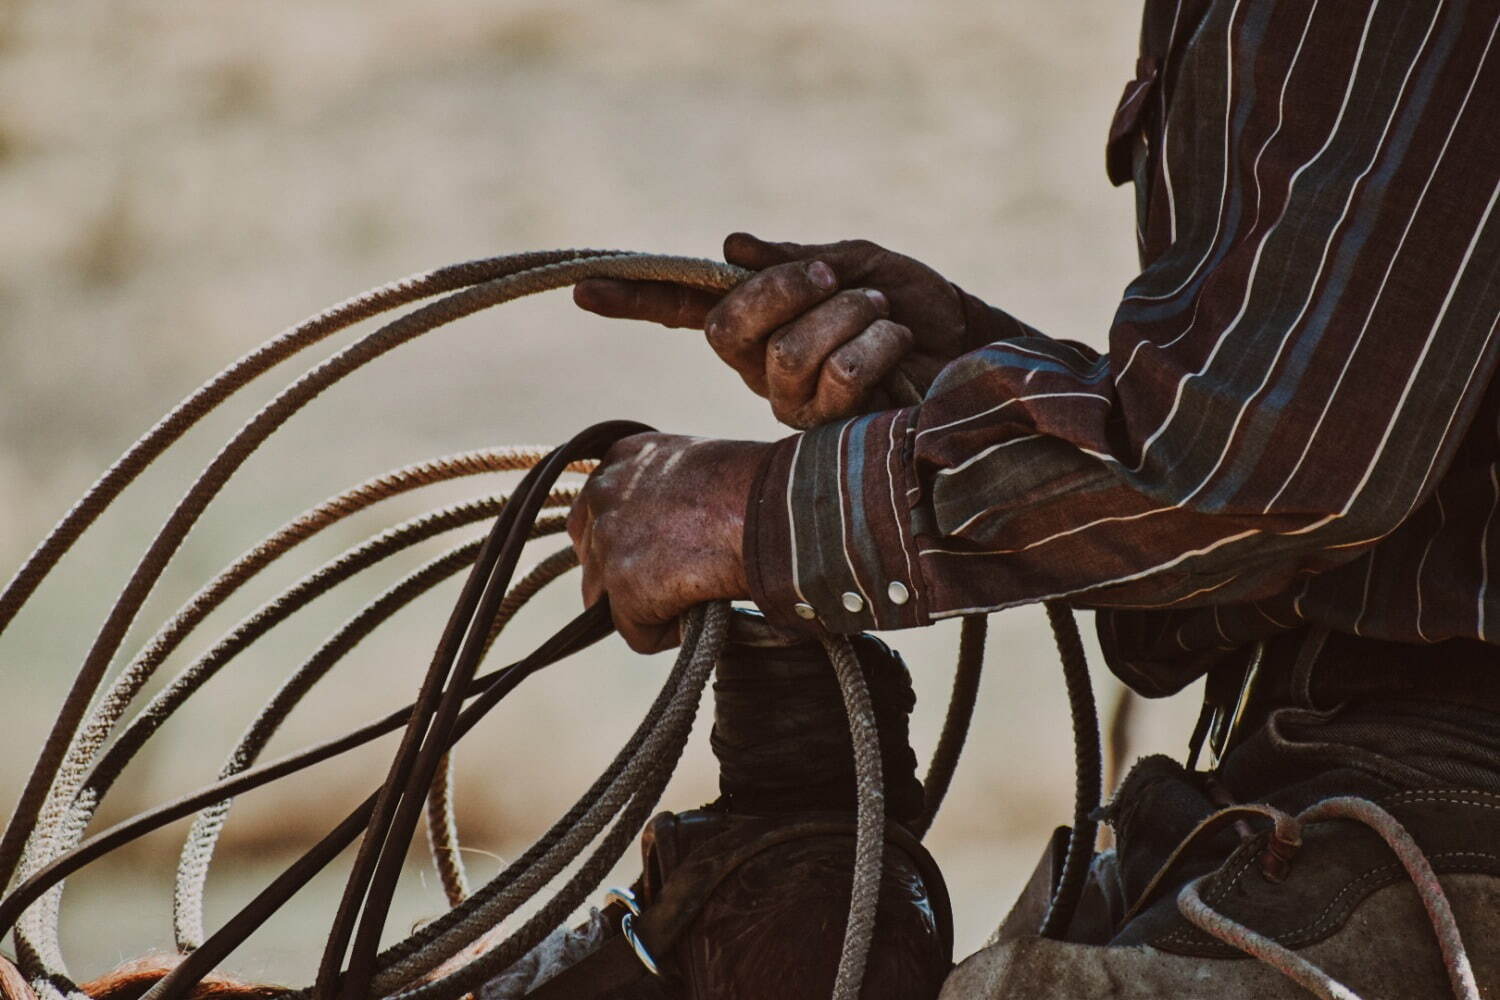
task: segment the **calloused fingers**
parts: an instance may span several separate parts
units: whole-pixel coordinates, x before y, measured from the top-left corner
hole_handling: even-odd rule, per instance
[[[883,293],[872,289],[853,289],[840,292],[797,318],[773,334],[767,342],[765,357],[765,376],[774,415],[783,422],[794,422],[814,400],[825,362],[843,345],[855,339],[875,321],[886,316],[888,304]]]
[[[710,345],[721,358],[741,375],[752,390],[763,396],[768,392],[764,373],[766,342],[772,333],[831,297],[837,288],[838,278],[826,262],[811,260],[776,265],[757,272],[724,296],[705,318],[705,331]]]
[[[868,402],[877,392],[881,382],[911,350],[914,336],[907,327],[887,319],[878,319],[859,335],[833,352],[822,367],[815,397],[802,415],[807,422],[799,426],[811,427],[864,412]]]
[[[702,329],[707,315],[721,297],[718,293],[667,282],[637,281],[601,278],[591,278],[574,285],[573,295],[575,303],[582,308],[606,317],[644,320],[671,327]]]

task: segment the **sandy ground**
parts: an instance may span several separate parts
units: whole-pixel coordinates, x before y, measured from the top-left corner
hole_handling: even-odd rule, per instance
[[[1106,185],[1101,150],[1112,107],[1132,67],[1136,10],[1119,0],[912,3],[685,0],[456,0],[196,5],[149,0],[0,1],[0,520],[0,568],[13,567],[100,470],[173,402],[223,364],[301,316],[377,282],[448,261],[528,249],[586,244],[715,256],[722,234],[739,227],[782,239],[871,238],[926,260],[960,283],[1054,334],[1099,343],[1133,263],[1130,193]],[[693,334],[606,322],[577,313],[561,295],[474,318],[403,349],[317,403],[254,458],[212,508],[154,595],[129,650],[217,568],[307,505],[380,469],[486,444],[556,440],[597,419],[627,416],[686,433],[771,438],[781,431]],[[1003,913],[1052,826],[1068,817],[1072,770],[1063,692],[1041,614],[1026,610],[998,617],[974,740],[931,841],[954,886],[961,950],[977,947]],[[529,685],[462,753],[460,819],[477,877],[491,871],[562,811],[621,742],[666,670],[615,645]],[[6,705],[0,792],[10,799],[104,608],[191,474],[296,364],[193,434],[97,527],[0,642]],[[259,702],[330,630],[434,547],[326,598],[238,662],[126,777],[110,816],[208,780]],[[237,805],[211,910],[222,915],[292,848],[309,842],[378,778],[382,749]],[[164,916],[175,840],[161,836],[110,868],[75,880],[67,940],[84,974],[169,937]],[[283,750],[390,709],[412,691],[452,589],[426,599],[366,643],[287,726]],[[396,501],[316,540],[213,618],[183,650],[190,657],[296,576],[397,519],[495,485],[472,483]],[[287,982],[305,979],[335,894],[330,883],[262,937],[240,968]],[[913,664],[921,700],[913,730],[920,755],[935,742],[957,631],[940,628],[889,636]],[[1195,705],[1191,697],[1146,711],[1136,749],[1179,750]],[[666,802],[688,808],[713,796],[711,763],[701,724]],[[522,650],[577,609],[572,583],[541,600],[508,642]],[[440,904],[430,880],[414,868],[393,934]],[[1116,688],[1099,670],[1101,699]]]

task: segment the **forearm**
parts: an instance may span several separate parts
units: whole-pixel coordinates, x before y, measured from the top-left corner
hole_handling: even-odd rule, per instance
[[[1248,388],[1234,393],[1122,334],[1112,356],[1093,357],[1037,335],[996,342],[949,365],[921,405],[828,425],[778,443],[765,459],[750,500],[744,547],[751,591],[766,612],[781,622],[812,615],[833,631],[916,626],[954,615],[1052,599],[1093,607],[1168,609],[1259,600],[1284,592],[1294,581],[1355,559],[1400,525],[1440,478],[1496,366],[1493,325],[1500,289],[1477,274],[1457,287],[1492,319],[1482,327],[1441,314],[1441,304],[1410,297],[1364,353],[1345,343],[1350,364],[1261,386],[1255,369],[1241,376]],[[1405,336],[1404,330],[1433,329],[1433,348]],[[1341,377],[1343,390],[1328,397],[1320,386]],[[1116,365],[1133,361],[1130,379],[1119,380]],[[1313,389],[1298,398],[1292,387],[1300,381]],[[1422,353],[1442,361],[1422,367]]]
[[[1036,410],[987,436],[979,447],[959,445],[963,431],[923,417],[928,404],[823,427],[779,443],[765,459],[750,499],[744,547],[750,590],[768,616],[788,624],[813,617],[834,632],[919,626],[951,616],[1058,598],[1094,607],[1167,607],[1257,597],[1278,591],[1300,572],[1334,566],[1359,554],[1359,548],[1329,548],[1322,532],[1294,534],[1325,518],[1324,514],[1213,513],[1143,493],[1124,482],[1115,463],[1035,428],[1052,422]],[[1015,396],[1016,406],[1044,407],[1053,400]]]

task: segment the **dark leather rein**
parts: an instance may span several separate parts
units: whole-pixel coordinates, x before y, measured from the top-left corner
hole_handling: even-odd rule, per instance
[[[363,834],[361,851],[337,912],[320,973],[319,986],[334,980],[345,997],[365,997],[375,948],[388,913],[404,856],[437,762],[528,676],[598,642],[613,631],[607,600],[592,605],[525,658],[480,678],[474,676],[499,605],[513,576],[530,529],[555,482],[572,461],[602,457],[617,440],[652,428],[626,420],[594,425],[554,451],[528,473],[492,527],[444,631],[415,703],[342,737],[249,770],[121,822],[54,860],[0,900],[0,935],[9,931],[21,913],[70,874],[108,853],[197,810],[327,760],[400,728],[405,733],[384,783],[148,992],[149,1000],[180,1000],[340,853]],[[356,917],[363,935],[355,940],[362,965],[338,975]]]

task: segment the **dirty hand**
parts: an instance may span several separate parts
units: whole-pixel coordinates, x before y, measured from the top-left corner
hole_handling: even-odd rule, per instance
[[[577,284],[573,297],[582,308],[610,317],[643,319],[671,326],[704,328],[710,345],[758,395],[768,398],[777,420],[799,429],[896,405],[879,385],[896,366],[923,392],[943,366],[966,350],[965,311],[958,289],[928,266],[864,240],[818,245],[766,242],[739,232],[724,241],[725,260],[757,272],[724,296],[670,283],[592,279]]]
[[[753,442],[716,440],[649,433],[627,437],[613,446],[585,484],[569,515],[568,530],[581,563],[583,598],[589,606],[607,593],[616,628],[633,650],[649,653],[677,645],[677,619],[684,611],[707,600],[750,597],[742,555],[742,534],[749,493],[760,459],[769,445]]]

